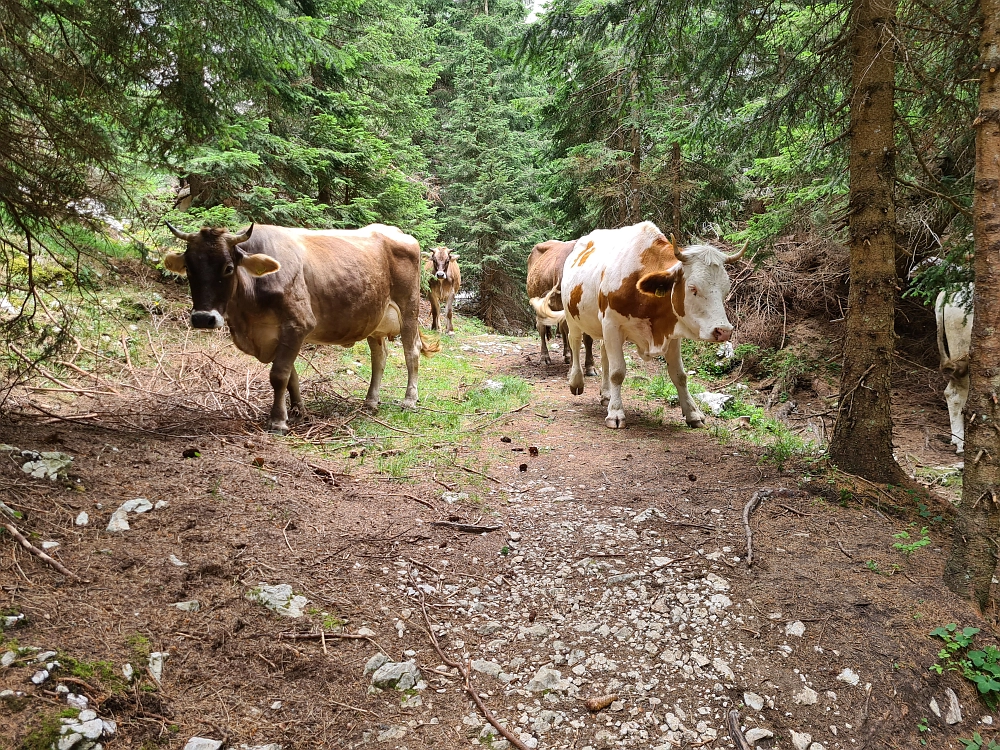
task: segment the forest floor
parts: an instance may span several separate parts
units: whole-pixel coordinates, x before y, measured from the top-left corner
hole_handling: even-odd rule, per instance
[[[314,352],[302,379],[311,415],[282,438],[261,431],[269,390],[263,369],[233,349],[224,335],[187,333],[179,291],[161,319],[140,321],[129,337],[149,346],[144,357],[117,358],[95,347],[93,362],[21,393],[0,425],[0,444],[72,455],[67,478],[55,482],[25,476],[15,453],[0,456],[0,498],[23,516],[14,523],[35,543],[59,542],[51,554],[85,581],[74,583],[2,535],[0,614],[12,618],[0,636],[0,695],[0,748],[47,748],[73,716],[64,691],[83,696],[103,724],[104,747],[182,748],[192,736],[225,741],[227,746],[422,748],[504,747],[443,658],[471,667],[471,684],[484,703],[524,746],[543,748],[732,748],[726,713],[735,708],[754,748],[958,748],[976,732],[991,738],[994,716],[959,673],[931,671],[943,642],[929,631],[951,623],[982,628],[979,643],[994,643],[995,626],[942,588],[941,575],[949,544],[948,486],[929,499],[832,474],[806,447],[784,454],[730,420],[710,417],[708,429],[689,430],[676,409],[648,396],[660,366],[632,360],[625,396],[629,427],[606,430],[595,378],[580,398],[568,394],[565,364],[539,365],[536,338],[498,337],[464,324],[439,355],[421,363],[421,411],[408,415],[399,410],[400,350],[392,350],[382,409],[374,420],[358,410],[366,376],[361,349]],[[900,458],[924,477],[947,479],[957,458],[946,444],[947,416],[937,374],[915,364],[900,369],[896,406]],[[365,666],[377,654],[421,671],[412,688],[375,690]],[[261,584],[285,584],[307,600],[298,618],[280,616],[248,596]],[[797,430],[823,432],[820,414],[829,410],[821,382],[786,418]],[[128,516],[129,530],[105,531],[115,509],[137,497],[160,506]],[[751,517],[755,559],[748,569],[744,509],[755,493],[763,498]],[[963,719],[947,725],[948,689],[956,693]],[[916,542],[926,526],[928,545],[901,551],[900,531]],[[498,528],[473,533],[439,521]],[[761,402],[766,393],[745,389],[739,398]],[[36,685],[30,679],[51,663],[51,676]]]

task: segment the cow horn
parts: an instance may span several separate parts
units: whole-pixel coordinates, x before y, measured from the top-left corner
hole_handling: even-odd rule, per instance
[[[748,240],[741,249],[735,254],[726,256],[724,261],[727,265],[735,262],[744,256],[748,248],[749,242]]]
[[[185,242],[190,242],[197,236],[197,232],[188,233],[180,231],[167,221],[164,222],[168,228],[175,237]]]
[[[674,252],[675,257],[681,262],[688,262],[691,258],[691,254],[681,248],[675,247]]]
[[[226,234],[226,240],[231,246],[235,246],[245,242],[250,239],[255,225],[253,223],[240,235]]]

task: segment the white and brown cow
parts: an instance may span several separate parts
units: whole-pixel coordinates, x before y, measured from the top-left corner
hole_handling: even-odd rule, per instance
[[[964,434],[965,430],[963,411],[968,398],[970,382],[969,373],[969,354],[971,343],[973,317],[972,310],[974,284],[967,284],[958,290],[950,293],[942,291],[936,299],[935,308],[937,327],[937,338],[942,372],[949,378],[945,390],[945,396],[948,407],[952,434],[951,443],[955,445],[957,453],[964,453]]]
[[[575,241],[550,240],[534,246],[527,261],[527,279],[526,284],[530,303],[536,315],[536,328],[540,334],[541,344],[541,361],[547,365],[551,364],[547,343],[549,326],[556,326],[562,336],[564,363],[571,363],[571,357],[568,339],[568,327],[563,316],[548,317],[540,312],[543,308],[555,311],[562,311],[562,303],[559,291],[565,260],[575,245]],[[588,376],[596,375],[592,351],[593,341],[589,335],[584,335],[583,340],[585,351],[585,371]]]
[[[746,248],[730,257],[711,245],[696,245],[681,249],[675,247],[651,221],[615,230],[597,230],[577,241],[565,263],[561,288],[573,360],[568,382],[575,396],[584,391],[584,377],[579,361],[579,344],[584,333],[602,341],[602,371],[601,402],[609,404],[605,425],[617,429],[626,425],[620,390],[626,371],[623,347],[626,340],[634,343],[642,359],[664,355],[669,376],[677,389],[680,405],[688,426],[702,427],[705,418],[690,396],[680,350],[681,338],[719,342],[729,341],[733,330],[723,305],[731,286],[725,266],[741,257]]]
[[[447,322],[445,327],[448,334],[454,334],[453,319],[453,307],[455,298],[461,287],[461,272],[457,261],[459,256],[448,248],[442,246],[434,248],[427,256],[426,269],[430,274],[429,292],[432,316],[432,330],[439,331],[440,312],[442,303],[444,303]]]
[[[386,338],[401,337],[409,379],[401,406],[411,408],[417,401],[418,356],[438,350],[424,341],[419,331],[420,253],[418,241],[394,227],[376,224],[357,230],[307,230],[264,225],[252,226],[238,235],[207,227],[195,232],[185,233],[167,224],[174,236],[188,244],[185,251],[166,254],[163,265],[172,272],[187,275],[194,303],[190,319],[193,328],[219,328],[228,323],[234,344],[242,351],[272,365],[269,375],[274,394],[268,428],[281,433],[287,430],[286,388],[290,395],[293,413],[304,410],[294,363],[304,342],[348,346],[367,338],[372,357],[372,375],[364,406],[376,409],[387,355]]]

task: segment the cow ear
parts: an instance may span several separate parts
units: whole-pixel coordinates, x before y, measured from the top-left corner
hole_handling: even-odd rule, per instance
[[[658,297],[663,297],[669,294],[677,277],[677,269],[673,269],[663,272],[654,272],[641,277],[637,283],[637,288],[641,293]]]
[[[164,256],[163,263],[166,270],[182,276],[186,275],[186,267],[185,254],[182,252],[169,252]]]
[[[450,260],[455,260],[459,259],[459,254],[452,252],[450,252],[449,256]]]
[[[281,268],[280,264],[276,259],[264,254],[252,254],[241,257],[240,266],[247,270],[251,275],[259,277],[277,272]]]

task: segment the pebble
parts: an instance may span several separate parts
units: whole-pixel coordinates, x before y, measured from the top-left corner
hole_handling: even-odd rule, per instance
[[[800,639],[804,635],[806,628],[804,623],[800,621],[795,621],[787,624],[785,630],[785,634],[789,636],[800,637]]]
[[[198,737],[191,737],[184,746],[183,750],[219,750],[222,746],[223,742],[222,741]]]
[[[752,745],[754,745],[760,741],[766,739],[774,738],[774,732],[765,728],[754,728],[745,732],[744,735],[745,739]]]
[[[183,567],[188,566],[188,563],[181,560],[175,555],[171,554],[168,559],[171,564],[177,567]]]
[[[387,689],[406,690],[416,687],[421,680],[421,673],[413,661],[406,662],[388,662],[379,667],[372,675],[372,686],[379,689]]]
[[[815,705],[818,701],[818,693],[807,686],[793,694],[793,702],[798,705]]]
[[[746,692],[744,695],[744,702],[747,706],[749,708],[760,713],[764,706],[764,699],[758,694],[750,692]]]
[[[198,612],[201,608],[198,600],[190,600],[188,601],[183,601],[171,604],[170,606],[183,611],[192,612]]]
[[[157,682],[161,681],[165,661],[169,658],[169,653],[165,652],[153,652],[149,654],[148,663],[148,667],[153,679]]]
[[[559,688],[562,678],[561,672],[544,666],[537,671],[535,675],[529,682],[525,688],[530,692],[540,692],[548,690],[555,690]]]
[[[32,683],[36,685],[40,685],[46,681],[50,676],[50,672],[45,669],[35,672],[30,679]]]
[[[71,693],[68,693],[66,699],[69,706],[81,709],[87,709],[89,702],[88,696]]]
[[[367,677],[368,675],[372,674],[385,664],[391,661],[385,654],[379,653],[371,657],[366,663],[362,674]]]
[[[0,666],[5,668],[9,666],[14,663],[17,658],[17,653],[13,651],[6,651],[0,658]]]
[[[836,679],[847,684],[854,686],[858,685],[860,678],[858,674],[849,668],[845,668],[837,675]]]
[[[76,526],[87,526],[89,523],[89,515],[86,511],[82,511],[76,516],[75,523]]]
[[[48,551],[56,549],[60,546],[60,542],[54,541],[43,541],[40,546],[44,551]]]
[[[945,693],[948,703],[944,718],[946,724],[953,725],[962,722],[963,718],[959,700],[956,693],[951,687],[945,688]]]
[[[794,730],[790,730],[791,739],[793,746],[797,750],[807,750],[812,742],[812,736],[808,733],[799,733]]]
[[[252,589],[247,593],[246,598],[261,604],[282,616],[292,618],[301,617],[304,613],[304,607],[310,602],[306,597],[293,594],[292,586],[288,584],[269,585],[263,583]]]

